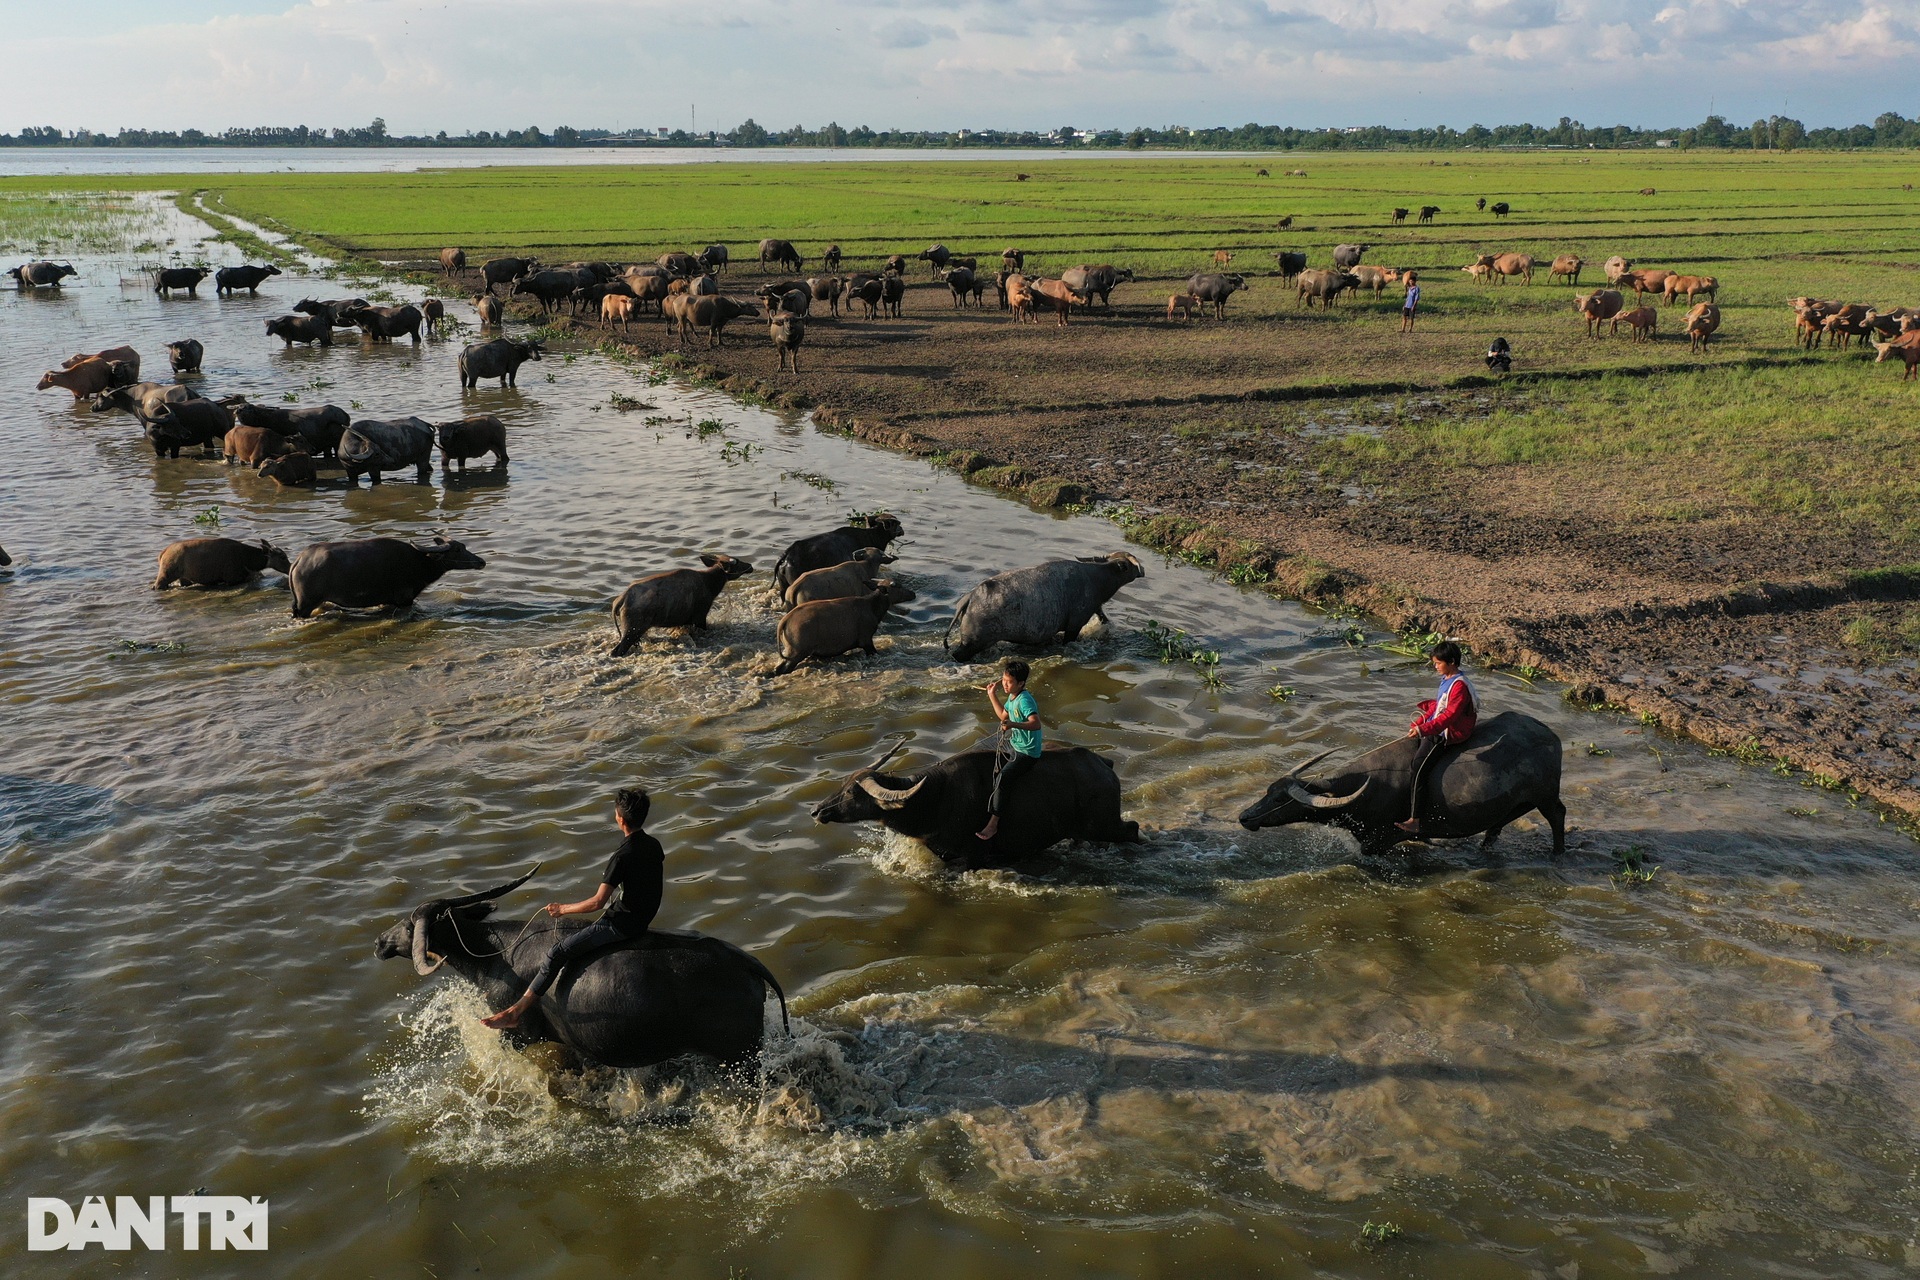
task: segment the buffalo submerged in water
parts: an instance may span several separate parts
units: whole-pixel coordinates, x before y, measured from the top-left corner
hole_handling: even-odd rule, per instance
[[[1483,847],[1490,845],[1506,825],[1537,809],[1552,827],[1554,855],[1564,853],[1566,808],[1559,798],[1563,745],[1552,729],[1538,719],[1512,711],[1481,722],[1472,737],[1460,748],[1439,756],[1425,773],[1421,807],[1422,838],[1460,838],[1484,833]],[[1419,739],[1405,737],[1370,751],[1326,776],[1309,779],[1303,775],[1328,752],[1276,779],[1261,799],[1238,815],[1247,830],[1314,822],[1347,830],[1359,840],[1363,853],[1378,854],[1413,838],[1395,826],[1411,812],[1411,786]]]

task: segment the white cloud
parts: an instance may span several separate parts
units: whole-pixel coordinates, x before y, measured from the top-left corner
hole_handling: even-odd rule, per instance
[[[0,130],[45,123],[98,129],[273,124],[356,125],[382,115],[395,132],[598,125],[648,126],[682,120],[694,101],[703,126],[726,127],[745,118],[912,127],[1050,126],[1060,118],[1118,127],[1176,118],[1195,123],[1472,123],[1576,116],[1593,122],[1690,123],[1704,116],[1708,99],[1734,119],[1787,110],[1814,124],[1853,122],[1909,106],[1908,69],[1920,46],[1916,0],[1871,0],[1859,7],[1807,0],[1062,0],[1039,6],[1016,0],[735,0],[694,8],[659,0],[314,0],[264,12],[261,0],[232,0],[236,9],[204,18],[221,0],[198,0],[185,8],[122,4],[116,21],[14,22],[0,95]]]

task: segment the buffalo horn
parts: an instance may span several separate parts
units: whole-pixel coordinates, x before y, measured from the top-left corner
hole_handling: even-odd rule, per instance
[[[1330,755],[1335,753],[1332,749],[1323,752],[1304,763],[1290,770],[1286,777],[1291,778],[1296,778]]]
[[[924,778],[909,788],[902,790],[891,789],[883,786],[871,777],[864,777],[859,780],[859,785],[882,809],[895,810],[903,807],[925,783]]]
[[[1287,789],[1287,795],[1298,803],[1318,809],[1343,809],[1357,800],[1365,791],[1370,784],[1370,778],[1363,781],[1356,790],[1345,796],[1321,795],[1310,792],[1298,783],[1290,783]]]
[[[869,772],[877,771],[904,749],[905,741],[895,742],[891,748],[867,768]]]
[[[428,919],[424,915],[415,917],[412,928],[411,947],[412,961],[417,973],[422,976],[431,975],[444,961],[444,956],[432,955],[429,963],[430,954],[427,948],[427,936]]]
[[[491,890],[480,892],[442,901],[439,905],[446,909],[454,909],[497,898],[523,885],[537,873],[542,864],[536,863],[534,867],[517,879]]]

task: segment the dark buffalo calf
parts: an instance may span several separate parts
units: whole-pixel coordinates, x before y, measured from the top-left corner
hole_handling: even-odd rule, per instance
[[[263,539],[252,544],[224,537],[204,537],[175,541],[160,552],[154,589],[161,590],[175,584],[205,587],[243,586],[263,570],[288,573],[290,566],[286,553]]]
[[[293,561],[288,576],[293,595],[292,612],[297,619],[311,616],[321,606],[330,604],[343,609],[405,608],[411,605],[420,593],[450,570],[483,569],[486,562],[459,543],[437,538],[430,544],[411,544],[397,539],[377,538],[368,540],[322,543],[305,548]]]
[[[317,466],[312,456],[303,452],[296,452],[262,462],[257,471],[261,477],[274,480],[282,488],[309,488],[314,486],[317,480]]]
[[[479,415],[437,425],[437,433],[443,469],[452,471],[452,463],[457,460],[463,473],[469,460],[493,453],[497,466],[509,462],[506,446],[505,424],[493,415]]]
[[[200,370],[204,354],[203,344],[193,339],[184,339],[166,344],[170,366],[176,374],[195,372]]]
[[[232,428],[224,434],[223,459],[228,464],[237,461],[256,468],[266,460],[289,452],[292,447],[285,437],[269,429],[240,425]]]
[[[682,569],[656,574],[637,580],[612,602],[611,610],[620,637],[610,656],[623,657],[653,628],[706,628],[711,607],[727,583],[754,571],[751,563],[724,555],[704,554],[699,558],[706,567],[701,570]]]

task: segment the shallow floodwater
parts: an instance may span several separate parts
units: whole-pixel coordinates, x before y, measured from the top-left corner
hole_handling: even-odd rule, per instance
[[[979,739],[990,667],[954,665],[938,643],[954,600],[984,575],[1043,557],[1121,547],[1112,523],[1040,513],[912,461],[583,352],[525,367],[519,391],[458,390],[455,341],[283,351],[260,322],[340,282],[278,278],[256,298],[156,299],[128,257],[87,259],[62,293],[0,294],[0,540],[16,561],[0,578],[0,896],[7,1009],[0,1023],[0,1180],[14,1216],[0,1250],[24,1274],[997,1276],[1334,1275],[1340,1276],[1893,1275],[1920,1264],[1920,1005],[1914,845],[1868,807],[1562,702],[1556,688],[1477,671],[1485,702],[1542,716],[1564,735],[1572,848],[1554,861],[1541,823],[1519,823],[1489,856],[1464,843],[1364,868],[1346,838],[1309,828],[1247,834],[1232,819],[1282,769],[1326,748],[1355,752],[1398,732],[1431,675],[1326,618],[1143,552],[1149,575],[1115,600],[1112,625],[1035,664],[1048,733],[1108,753],[1150,838],[1139,849],[1067,848],[1035,874],[946,874],[924,850],[870,828],[813,825],[807,809],[901,734],[916,764]],[[581,1072],[480,1030],[471,989],[373,956],[374,938],[421,899],[545,870],[502,914],[588,893],[613,842],[608,795],[636,779],[652,789],[670,875],[660,923],[709,931],[752,949],[787,985],[794,1034],[769,1036],[761,1082],[725,1080],[698,1066]],[[94,415],[32,382],[70,353],[131,341],[161,371],[166,339],[204,340],[207,391],[438,418],[489,411],[509,422],[512,465],[430,483],[290,492],[212,459],[155,460],[126,417]],[[920,593],[879,654],[772,679],[775,612],[766,572],[728,589],[705,636],[658,635],[617,661],[605,602],[632,578],[719,549],[769,569],[790,539],[884,507],[907,524],[897,572]],[[406,617],[292,621],[279,577],[232,593],[152,592],[154,556],[168,541],[215,531],[287,545],[374,534],[463,538],[489,565],[443,579]],[[272,1254],[24,1255],[22,1197],[185,1192],[269,1197]],[[1151,619],[1221,652],[1219,691],[1145,642]],[[1614,854],[1637,846],[1659,870],[1648,884],[1615,883]],[[135,230],[194,255],[190,225]]]

